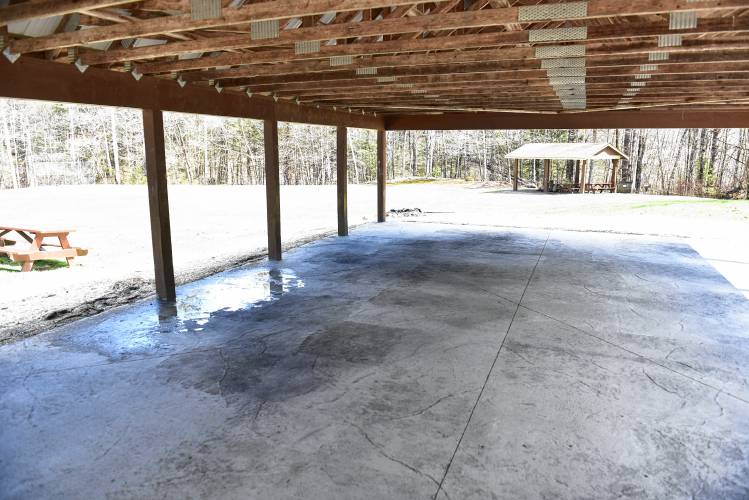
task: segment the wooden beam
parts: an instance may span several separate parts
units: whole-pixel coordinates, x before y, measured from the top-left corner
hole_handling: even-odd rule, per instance
[[[156,17],[126,24],[99,27],[54,35],[24,39],[14,42],[11,48],[14,52],[26,53],[93,43],[118,40],[129,38],[149,37],[163,34],[237,25],[256,21],[282,19],[323,14],[330,11],[345,11],[358,10],[371,6],[371,0],[307,0],[303,2],[296,0],[273,0],[264,2],[248,4],[237,8],[223,8],[221,17],[197,20],[192,18],[191,13],[169,16]],[[409,3],[414,0],[376,0],[379,6],[391,6]],[[293,32],[298,30],[288,30],[285,32]]]
[[[386,130],[378,130],[377,133],[377,193],[377,216],[378,222],[385,222],[386,218],[386,191],[387,169],[387,155]]]
[[[266,204],[266,211],[268,243],[268,260],[282,260],[281,233],[280,200],[279,150],[278,145],[278,122],[273,118],[264,120],[264,144],[265,166]]]
[[[604,129],[625,128],[749,128],[749,110],[669,110],[637,111],[633,110],[621,111],[547,113],[507,113],[501,112],[404,114],[388,116],[385,120],[385,130],[471,130],[494,129],[520,130],[527,129],[589,129],[600,128]]]
[[[512,183],[512,187],[513,191],[518,191],[519,178],[520,170],[520,162],[519,158],[514,160],[514,165]]]
[[[550,165],[551,161],[548,159],[543,159],[543,175],[542,188],[543,192],[549,192]]]
[[[343,72],[346,78],[357,77],[356,70],[363,68],[377,68],[377,75],[390,76],[392,71],[402,68],[406,70],[419,66],[426,67],[434,66],[440,68],[439,74],[458,73],[452,68],[484,62],[484,68],[490,63],[491,71],[539,70],[543,69],[541,59],[537,59],[532,51],[505,49],[470,50],[448,54],[411,54],[391,56],[369,56],[360,58],[345,67],[331,67],[330,61],[322,60],[288,62],[272,65],[258,66],[254,64],[228,69],[187,72],[181,76],[187,82],[214,80],[232,78],[246,78],[259,76]],[[749,52],[744,46],[744,50],[727,50],[691,52],[672,52],[667,64],[706,62],[737,62],[749,60]],[[587,56],[585,65],[586,69],[637,66],[651,63],[647,53],[637,54],[600,54]]]
[[[11,46],[12,52],[25,53],[128,38],[148,37],[168,33],[235,25],[254,21],[298,17],[334,11],[359,10],[374,6],[387,7],[413,3],[413,0],[338,0],[309,0],[302,2],[295,0],[275,0],[247,5],[233,9],[224,9],[222,17],[214,19],[193,20],[190,14],[154,18],[132,23],[90,29],[35,38],[17,40]],[[519,22],[517,6],[421,16],[393,18],[291,30],[285,30],[275,39],[263,40],[261,45],[278,45],[301,40],[322,40],[468,28],[481,28],[489,26],[509,26]],[[668,13],[675,10],[686,11],[721,11],[749,7],[749,0],[734,0],[686,2],[682,0],[640,0],[623,3],[615,0],[588,0],[587,15],[579,19],[594,19]],[[536,21],[566,21],[564,14],[549,11],[549,17]],[[249,41],[245,47],[254,46]]]
[[[143,64],[137,67],[144,73],[167,73],[173,71],[186,71],[221,66],[228,66],[297,60],[323,59],[339,55],[365,56],[438,50],[460,50],[521,44],[529,43],[529,32],[522,30],[406,40],[401,39],[349,44],[323,45],[318,52],[298,55],[294,49],[281,48],[266,50],[260,52],[228,54],[177,61],[166,61]],[[202,52],[208,53],[269,45],[268,41],[254,41],[245,35],[232,35],[154,46],[89,52],[80,56],[83,63],[93,65],[155,58]],[[657,35],[673,33],[667,22],[661,22],[597,26],[588,26],[588,39],[575,42],[589,46],[593,52],[603,51],[615,40],[626,39],[639,38],[639,52],[647,49],[669,51],[681,49],[677,47],[662,48],[657,45]],[[742,32],[747,30],[749,19],[733,17],[728,19],[701,19],[698,27],[679,31],[683,35],[698,35]],[[300,38],[313,40],[319,37],[321,41],[335,34],[313,31],[318,28],[301,28],[293,31],[296,42]],[[684,39],[684,46],[722,43],[719,39],[702,40]],[[510,54],[533,53],[533,48],[515,48],[509,49]],[[359,23],[352,23],[345,29],[339,25],[342,37]],[[280,36],[291,38],[289,33]]]
[[[581,164],[580,171],[580,193],[583,194],[586,192],[586,170],[588,166],[588,160],[582,160],[580,166]]]
[[[337,162],[337,201],[338,233],[339,236],[348,236],[347,200],[347,185],[348,181],[347,168],[348,151],[347,150],[347,128],[338,126],[337,129],[337,148],[336,152]]]
[[[620,159],[613,159],[612,162],[612,175],[613,193],[617,193],[618,187],[618,175]]]
[[[162,300],[174,301],[176,297],[173,263],[169,211],[166,166],[163,123],[163,118],[161,110],[143,109],[143,124],[145,147],[145,157],[152,243],[156,288],[158,297]]]
[[[282,121],[334,126],[339,125],[372,129],[382,128],[383,122],[381,117],[322,109],[262,96],[249,97],[245,94],[226,90],[219,94],[214,88],[190,86],[181,89],[175,81],[149,77],[136,81],[129,74],[93,68],[82,74],[73,66],[35,59],[30,57],[22,57],[14,65],[0,56],[0,96],[4,97],[99,105],[104,105],[243,118],[264,119],[271,117]]]
[[[134,3],[141,0],[30,0],[23,3],[19,3],[0,8],[0,26],[16,21],[64,15],[95,9],[111,7],[130,3]]]

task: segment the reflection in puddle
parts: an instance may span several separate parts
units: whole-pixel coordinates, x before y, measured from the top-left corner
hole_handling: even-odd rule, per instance
[[[167,349],[183,340],[193,343],[196,339],[157,335],[179,333],[202,332],[212,320],[224,313],[234,313],[231,319],[242,318],[237,314],[269,304],[291,290],[304,287],[305,283],[291,269],[274,269],[254,268],[233,270],[179,287],[177,303],[164,303],[153,301],[130,307],[101,321],[94,332],[87,332],[85,343],[94,346],[96,350],[106,355],[118,357]]]
[[[164,332],[164,325],[169,330],[175,330],[180,332],[201,331],[213,315],[223,312],[235,312],[255,308],[277,299],[290,290],[304,287],[304,283],[291,269],[253,269],[235,271],[185,286],[178,296],[176,304],[161,304],[159,310],[159,321]]]

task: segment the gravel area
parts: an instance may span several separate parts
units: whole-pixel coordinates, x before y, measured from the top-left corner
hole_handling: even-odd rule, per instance
[[[75,229],[70,238],[72,245],[89,248],[89,256],[77,258],[70,268],[22,273],[0,269],[0,342],[25,337],[61,323],[133,301],[153,293],[149,221],[146,186],[99,186],[49,187],[0,191],[0,224]],[[745,282],[749,226],[749,202],[722,202],[713,200],[624,194],[549,195],[528,191],[514,193],[501,186],[436,182],[388,185],[388,208],[406,211],[392,215],[413,220],[464,224],[615,232],[691,239],[704,256],[709,256],[734,285],[749,292],[749,282]],[[180,284],[263,257],[266,247],[264,186],[177,186],[169,186],[175,271]],[[293,246],[336,231],[335,186],[282,186],[282,237],[285,246]],[[348,192],[350,225],[372,222],[377,214],[374,185],[351,185]]]

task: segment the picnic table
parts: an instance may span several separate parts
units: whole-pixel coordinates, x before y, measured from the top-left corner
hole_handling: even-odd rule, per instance
[[[585,185],[586,189],[586,192],[597,193],[602,193],[605,191],[613,193],[614,191],[614,185],[607,183],[589,183]]]
[[[47,230],[0,226],[0,254],[6,254],[11,261],[22,262],[22,272],[28,272],[32,270],[35,261],[43,259],[59,259],[64,258],[70,264],[71,260],[77,256],[86,256],[89,250],[69,245],[68,236],[74,230]],[[30,244],[27,248],[19,248],[16,241],[4,237],[11,233],[15,233]],[[57,243],[46,243],[45,238],[57,238]],[[48,249],[52,247],[57,249]]]

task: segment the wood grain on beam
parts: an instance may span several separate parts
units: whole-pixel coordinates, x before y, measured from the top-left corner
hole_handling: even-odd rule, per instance
[[[163,300],[174,301],[176,297],[172,250],[168,197],[164,134],[163,125],[163,115],[161,111],[156,109],[143,109],[143,123],[145,150],[145,157],[153,256],[156,288],[158,297]]]
[[[42,37],[19,40],[12,43],[11,48],[14,52],[24,53],[120,39],[152,36],[167,33],[234,25],[260,20],[299,17],[331,11],[347,11],[376,6],[383,7],[410,3],[402,0],[308,0],[304,2],[293,0],[276,0],[244,6],[234,9],[225,9],[220,19],[193,20],[189,14],[149,19],[130,24],[96,28]],[[468,28],[480,28],[488,26],[506,26],[518,23],[518,7],[500,8],[413,17],[396,18],[282,31],[277,39],[263,40],[261,45],[280,44],[302,40],[320,40]],[[643,15],[665,13],[676,10],[705,10],[718,11],[749,7],[749,0],[733,0],[690,2],[679,0],[657,0],[622,2],[618,0],[588,0],[588,19]],[[562,21],[564,16],[558,15],[547,21]],[[245,47],[253,46],[247,41]]]
[[[0,25],[5,25],[11,22],[46,17],[64,15],[89,10],[110,7],[138,2],[140,0],[31,0],[23,3],[19,3],[0,8]]]
[[[244,94],[225,91],[220,94],[211,88],[187,87],[182,89],[175,81],[145,77],[136,82],[129,74],[91,68],[83,75],[73,66],[30,58],[21,58],[14,65],[0,57],[0,96],[4,97],[138,108],[242,118],[265,119],[272,115],[281,121],[375,129],[382,127],[382,118],[369,115],[363,115],[316,108],[260,96],[249,98]]]
[[[493,129],[522,130],[527,129],[577,129],[650,128],[749,128],[749,110],[729,110],[725,111],[707,110],[661,110],[659,111],[613,111],[566,113],[447,113],[412,115],[396,115],[386,117],[385,124],[387,130],[470,130]]]
[[[359,10],[371,4],[371,0],[307,0],[303,2],[296,0],[274,0],[265,2],[249,4],[236,8],[223,8],[222,17],[196,20],[189,13],[180,15],[157,17],[127,24],[100,27],[53,35],[19,40],[13,43],[11,48],[14,52],[25,53],[99,42],[111,41],[129,38],[148,37],[162,34],[235,25],[262,20],[270,20],[321,14],[331,11],[342,11]],[[406,0],[377,0],[377,4],[389,6],[410,3]]]
[[[264,120],[264,147],[265,169],[266,203],[267,234],[268,240],[268,260],[281,260],[282,256],[281,233],[280,192],[279,158],[278,137],[278,123],[274,117]]]
[[[387,171],[387,135],[385,130],[377,130],[376,156],[377,182],[377,218],[378,222],[385,222],[386,218],[386,193]]]
[[[337,127],[336,170],[337,202],[338,236],[348,236],[347,197],[348,171],[347,166],[348,155],[347,146],[347,127]]]

